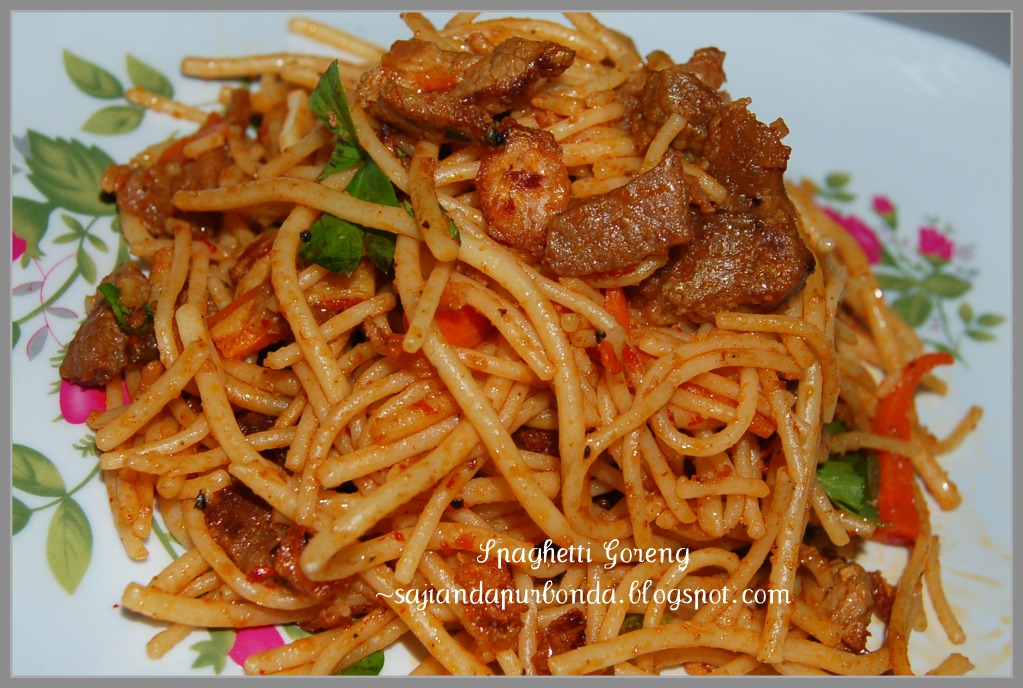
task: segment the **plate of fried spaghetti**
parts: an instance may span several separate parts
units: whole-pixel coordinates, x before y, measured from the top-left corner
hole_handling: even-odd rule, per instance
[[[973,49],[857,15],[824,13],[312,13],[12,14],[12,674],[17,675],[921,675],[1009,675],[1011,654],[1009,69]]]

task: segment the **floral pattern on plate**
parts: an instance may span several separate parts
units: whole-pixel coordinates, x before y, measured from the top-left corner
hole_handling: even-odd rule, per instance
[[[51,319],[80,321],[84,314],[63,305],[62,297],[78,284],[98,285],[97,253],[110,253],[110,235],[116,238],[118,264],[128,258],[126,246],[119,236],[114,202],[102,194],[100,181],[107,166],[116,161],[98,146],[30,130],[13,140],[21,159],[12,165],[13,174],[23,174],[44,200],[20,196],[13,197],[12,236],[12,259],[19,274],[12,282],[12,300],[25,311],[12,319],[12,348],[30,362],[41,354],[50,338],[59,346],[59,353],[51,359],[53,378],[51,392],[58,395],[60,415],[52,421],[84,426],[91,412],[105,409],[105,390],[74,385],[60,379],[57,373],[68,343],[56,332]],[[50,514],[45,549],[48,568],[67,594],[74,594],[92,561],[92,527],[86,512],[73,496],[100,473],[98,461],[84,480],[69,489],[57,462],[25,444],[12,444],[12,486],[20,496],[12,496],[12,533],[17,535],[35,518]],[[141,125],[146,110],[125,100],[126,87],[110,71],[64,50],[63,61],[68,78],[82,93],[106,101],[125,101],[99,107],[80,127],[83,132],[106,136],[126,134]],[[228,659],[241,667],[248,656],[308,634],[293,625],[279,628],[219,629],[189,647],[196,653],[193,669],[209,668],[219,675],[226,669]],[[124,61],[131,84],[164,97],[173,98],[173,85],[166,76],[129,54]],[[348,675],[377,675],[383,667],[384,652],[376,652],[342,672]],[[154,535],[172,557],[178,556],[180,547],[154,520]],[[93,434],[87,433],[73,447],[83,458],[97,458]]]
[[[852,190],[851,174],[836,171],[826,176],[822,184],[815,185],[817,196],[826,213],[858,241],[874,269],[878,282],[893,310],[915,329],[925,343],[938,350],[948,351],[965,364],[962,346],[964,338],[979,342],[993,341],[997,337],[996,328],[1005,322],[1005,315],[990,311],[978,311],[968,298],[978,271],[973,261],[975,245],[958,240],[955,228],[936,217],[928,217],[916,224],[915,232],[908,233],[901,227],[898,206],[890,195],[874,195],[871,199],[869,220],[861,216],[853,206],[859,196]]]
[[[80,432],[69,451],[33,448],[32,435],[15,433],[12,448],[12,534],[21,539],[39,536],[40,528],[27,528],[46,519],[45,541],[35,550],[66,595],[74,595],[94,560],[94,532],[111,529],[102,510],[87,513],[79,494],[94,483],[99,472],[93,435],[84,423],[90,412],[103,407],[103,393],[66,384],[56,374],[67,342],[85,311],[81,302],[67,296],[93,292],[106,267],[128,258],[117,228],[115,205],[100,193],[100,179],[107,165],[118,161],[105,151],[103,141],[131,133],[142,125],[149,113],[124,98],[134,85],[166,97],[175,96],[173,80],[130,53],[103,67],[65,49],[61,55],[67,81],[52,85],[55,92],[73,89],[95,102],[95,108],[69,123],[78,131],[23,129],[13,134],[12,174],[17,182],[12,200],[12,364],[45,363],[46,351],[58,350],[49,360],[50,377],[45,384],[57,410],[43,420]],[[930,216],[910,222],[900,216],[895,194],[871,196],[854,187],[850,174],[830,174],[817,185],[818,201],[858,238],[872,260],[892,306],[913,325],[930,346],[951,351],[962,361],[966,341],[981,344],[998,339],[1006,316],[971,300],[979,267],[974,261],[974,247],[949,224]],[[187,647],[194,655],[193,669],[220,673],[241,665],[250,654],[302,637],[303,631],[290,627],[215,631]],[[379,674],[384,653],[376,653],[351,669],[349,673]],[[180,547],[154,522],[154,537],[172,557],[180,553]]]

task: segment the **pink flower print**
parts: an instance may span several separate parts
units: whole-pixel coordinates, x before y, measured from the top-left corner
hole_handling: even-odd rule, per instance
[[[12,234],[12,260],[17,261],[24,253],[27,247],[27,243],[26,240],[16,235]]]
[[[874,196],[872,200],[872,207],[875,213],[890,227],[894,229],[897,222],[897,214],[896,207],[887,196]]]
[[[872,206],[875,212],[881,215],[889,215],[895,213],[895,207],[887,197],[883,196],[875,196],[872,200]]]
[[[270,626],[265,627],[243,628],[237,630],[234,643],[228,655],[238,666],[243,666],[246,659],[251,655],[283,645],[284,640],[276,627]]]
[[[841,226],[854,238],[864,251],[870,263],[875,264],[880,262],[882,254],[882,246],[873,230],[864,222],[854,215],[844,216],[829,208],[824,208],[825,213]]]
[[[63,380],[60,385],[59,396],[59,403],[61,414],[66,421],[73,424],[81,424],[86,422],[90,413],[94,411],[103,411],[106,407],[106,394],[104,388],[92,388],[75,385]]]
[[[954,243],[938,230],[932,226],[919,227],[919,240],[918,247],[919,253],[925,257],[936,258],[946,262],[952,259],[954,248]]]

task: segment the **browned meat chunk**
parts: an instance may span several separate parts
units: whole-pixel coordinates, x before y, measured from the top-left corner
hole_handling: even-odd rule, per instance
[[[235,416],[236,421],[242,433],[246,435],[268,431],[274,426],[276,418],[254,411],[238,411]],[[267,449],[259,452],[263,457],[281,466],[285,464],[287,456],[287,447],[272,449]]]
[[[515,248],[537,261],[543,253],[548,223],[560,212],[568,209],[571,193],[570,179],[562,158],[561,150],[551,132],[516,125],[501,130],[504,145],[488,150],[482,157],[476,179],[476,185],[483,214],[486,220],[489,234],[498,241]]]
[[[548,660],[552,657],[583,646],[585,642],[585,629],[586,623],[584,614],[577,608],[572,609],[558,617],[545,627],[538,630],[537,648],[534,657],[534,669],[537,674],[544,675],[550,675]]]
[[[242,572],[249,576],[270,578],[274,573],[273,552],[289,529],[287,524],[276,521],[269,506],[248,488],[238,482],[216,492],[209,500],[204,510],[206,523],[212,537]]]
[[[394,41],[377,66],[363,74],[359,86],[359,95],[371,102],[375,101],[385,83],[390,83],[408,90],[420,93],[445,93],[455,88],[460,78],[475,64],[483,58],[473,53],[444,50],[434,43],[415,39]]]
[[[512,433],[517,445],[526,451],[554,456],[559,456],[559,436],[557,430],[548,430],[524,426]]]
[[[292,524],[272,552],[274,572],[299,592],[313,600],[320,607],[316,618],[302,624],[303,628],[309,631],[324,630],[352,625],[352,614],[361,610],[351,608],[344,600],[352,582],[351,578],[328,581],[311,581],[300,568],[300,557],[311,536],[310,532],[302,526]]]
[[[751,214],[719,214],[704,224],[697,240],[682,249],[674,259],[638,286],[643,308],[654,321],[671,322],[682,314],[696,321],[709,320],[718,312],[737,310],[753,312],[765,312],[774,308],[803,284],[813,266],[812,258],[804,260],[802,251],[794,258],[793,253],[804,246]]]
[[[693,221],[680,154],[669,151],[659,164],[623,186],[591,199],[553,218],[547,234],[547,243],[543,257],[544,263],[560,276],[579,276],[620,271],[633,266],[648,256],[666,253],[670,247],[690,242],[694,237]]]
[[[896,588],[886,580],[880,571],[870,571],[871,591],[874,601],[874,612],[881,621],[886,625],[890,622],[890,618],[896,592]]]
[[[801,563],[813,572],[817,581],[828,581],[823,587],[812,586],[808,594],[821,611],[841,628],[841,642],[851,650],[857,652],[864,652],[869,634],[868,627],[875,612],[880,615],[887,610],[879,609],[886,601],[880,598],[888,598],[888,586],[879,573],[869,573],[861,566],[838,557],[831,560],[813,546],[803,546],[800,551]]]
[[[214,232],[218,228],[219,213],[182,213],[173,204],[172,197],[178,190],[200,190],[219,186],[221,172],[232,162],[226,146],[214,148],[193,159],[184,157],[183,148],[190,141],[219,129],[235,127],[240,130],[247,126],[250,112],[248,93],[242,89],[235,89],[224,116],[214,113],[195,135],[177,141],[166,148],[154,162],[143,157],[126,165],[113,165],[108,168],[102,180],[103,191],[115,194],[121,210],[139,218],[155,236],[171,233],[164,230],[168,218],[180,218],[191,223],[200,234]]]
[[[465,628],[476,641],[481,654],[489,656],[514,647],[518,641],[518,634],[522,627],[521,615],[526,611],[525,605],[515,602],[513,597],[506,604],[481,602],[465,604]],[[480,563],[475,556],[458,553],[457,558],[458,563],[455,572],[456,582],[468,592],[481,586],[484,591],[513,590],[514,584],[511,574],[506,568],[499,567],[490,559]]]
[[[59,370],[61,378],[71,383],[86,386],[103,386],[129,366],[139,366],[159,357],[153,328],[144,329],[148,316],[146,309],[150,295],[150,285],[148,280],[135,264],[123,263],[101,282],[114,285],[119,291],[121,304],[130,311],[126,318],[126,324],[133,329],[146,330],[140,334],[125,331],[118,322],[110,304],[99,292],[89,299],[87,316],[68,345],[66,354]]]
[[[492,115],[508,111],[518,104],[527,101],[550,79],[563,73],[574,62],[575,52],[559,44],[548,41],[535,41],[513,37],[497,45],[491,54],[473,65],[450,93],[454,97],[482,108]]]
[[[748,98],[725,104],[711,120],[704,152],[710,174],[728,190],[728,198],[715,214],[701,216],[696,240],[676,251],[669,263],[638,287],[639,299],[653,320],[670,321],[684,315],[695,320],[709,320],[718,312],[732,310],[759,312],[772,310],[801,288],[815,267],[815,258],[798,233],[795,210],[785,191],[783,177],[790,149],[781,143],[779,131],[758,121],[747,109]]]
[[[785,129],[763,124],[748,110],[749,98],[743,98],[724,105],[712,119],[705,153],[709,173],[730,190],[729,209],[745,211],[756,207],[763,214],[790,215],[793,211],[785,190],[783,175],[786,170],[790,149],[780,141]]]
[[[208,501],[204,510],[204,517],[212,537],[250,581],[270,586],[282,586],[307,596],[322,606],[318,617],[304,626],[310,629],[329,628],[350,623],[350,610],[338,600],[348,585],[348,581],[315,582],[308,579],[299,567],[300,556],[309,538],[309,532],[301,526],[284,523],[275,519],[271,507],[242,483],[235,483],[216,492]]]
[[[686,121],[686,126],[673,143],[674,147],[688,151],[697,157],[701,154],[711,121],[722,105],[722,99],[716,88],[712,88],[683,66],[679,66],[651,73],[642,92],[641,103],[646,136],[652,138],[671,115],[678,112]]]
[[[852,650],[859,652],[865,649],[869,633],[867,629],[871,619],[874,604],[870,578],[866,571],[858,564],[837,561],[832,562],[835,584],[828,592],[823,601],[823,608],[842,629],[842,642]]]
[[[634,135],[645,147],[670,115],[677,112],[685,117],[688,125],[673,145],[680,150],[688,149],[698,152],[706,133],[706,128],[710,118],[726,98],[719,91],[725,80],[723,67],[724,53],[715,47],[697,49],[687,63],[677,65],[666,52],[656,51],[648,55],[645,68],[632,74],[616,91],[627,107],[626,122]]]
[[[716,47],[707,47],[696,50],[688,61],[677,67],[681,70],[695,75],[705,84],[716,91],[720,90],[726,80],[723,64],[725,53]]]
[[[236,421],[241,432],[246,435],[267,431],[273,427],[276,418],[254,411],[243,411],[236,414]]]
[[[486,136],[493,124],[493,117],[527,101],[548,79],[560,75],[574,61],[574,51],[552,42],[527,40],[515,37],[500,43],[489,56],[443,50],[432,44],[415,39],[395,42],[376,67],[361,77],[358,93],[361,103],[377,118],[415,137],[438,141],[445,140],[486,142]]]

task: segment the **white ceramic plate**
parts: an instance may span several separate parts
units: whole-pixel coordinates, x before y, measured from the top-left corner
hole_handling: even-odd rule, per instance
[[[634,37],[642,52],[663,48],[682,61],[696,48],[713,44],[726,51],[727,89],[735,96],[752,96],[752,108],[764,122],[783,116],[790,129],[791,176],[806,176],[833,192],[828,205],[879,238],[897,264],[887,268],[892,300],[919,319],[919,331],[929,342],[954,349],[961,361],[950,374],[951,396],[922,402],[923,413],[936,428],[948,427],[973,403],[987,409],[979,430],[945,463],[965,498],[954,514],[936,513],[946,589],[970,639],[960,648],[983,674],[1009,674],[1011,653],[1010,436],[1010,83],[1008,67],[972,49],[866,18],[839,14],[614,14],[604,16],[605,23]],[[145,643],[158,627],[126,616],[117,605],[126,582],[148,580],[170,557],[158,539],[151,538],[149,561],[129,562],[114,534],[82,413],[89,407],[60,386],[54,360],[72,336],[83,311],[83,298],[114,265],[118,247],[108,206],[96,205],[95,176],[106,158],[122,163],[147,144],[192,128],[163,115],[138,113],[124,107],[123,88],[133,83],[174,90],[175,98],[212,108],[218,86],[180,78],[177,65],[184,54],[222,56],[287,50],[326,52],[322,47],[286,32],[287,14],[19,13],[12,18],[14,252],[12,266],[13,371],[14,521],[12,544],[12,670],[15,675],[93,675],[240,674],[228,636],[197,632],[159,662],[146,658]],[[409,35],[399,17],[390,14],[324,15],[328,22],[383,44]],[[934,624],[913,638],[913,660],[920,671],[932,667],[952,649]],[[400,673],[408,668],[408,657],[392,652],[383,673]],[[890,549],[870,554],[888,566],[902,553]]]

